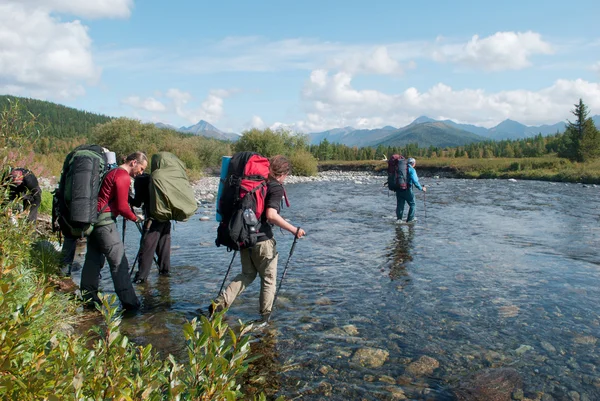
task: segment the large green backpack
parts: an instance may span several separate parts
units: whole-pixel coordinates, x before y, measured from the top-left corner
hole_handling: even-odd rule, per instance
[[[163,222],[172,220],[179,221],[186,221],[194,214],[198,207],[195,198],[193,189],[188,179],[185,169],[184,163],[173,154],[168,152],[160,152],[153,155],[151,159],[150,200],[149,207],[150,214],[153,219]]]
[[[53,204],[53,225],[61,230],[64,234],[79,237],[89,235],[93,229],[93,225],[98,222],[99,214],[97,208],[99,191],[104,177],[108,171],[108,165],[104,149],[97,145],[81,145],[68,154],[64,162],[58,188],[54,191]]]

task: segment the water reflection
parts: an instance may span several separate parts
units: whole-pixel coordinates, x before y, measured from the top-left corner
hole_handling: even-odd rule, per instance
[[[403,225],[397,224],[395,231],[396,235],[393,241],[393,245],[390,253],[388,256],[391,260],[389,276],[392,281],[397,280],[401,280],[402,282],[401,286],[408,284],[410,280],[407,268],[407,265],[414,259],[411,255],[413,239],[414,239],[414,225]]]

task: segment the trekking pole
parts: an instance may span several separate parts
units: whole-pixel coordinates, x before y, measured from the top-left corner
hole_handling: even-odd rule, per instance
[[[222,293],[224,286],[225,283],[227,279],[235,259],[237,252],[237,250],[234,250],[234,252],[232,258],[225,276],[222,283],[218,294],[217,297],[219,297]]]
[[[423,192],[424,196],[424,213],[425,219],[427,218],[426,209],[426,191]]]
[[[268,323],[269,322],[272,315],[273,311],[274,310],[277,298],[282,286],[282,284],[286,276],[286,274],[290,260],[292,256],[296,245],[298,240],[298,235],[300,228],[298,226],[293,243],[290,249],[289,255],[280,280],[279,285],[275,294],[273,302],[271,311],[267,317],[266,322]]]

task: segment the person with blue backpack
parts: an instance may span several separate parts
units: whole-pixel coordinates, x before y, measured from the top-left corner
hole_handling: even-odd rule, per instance
[[[409,209],[406,222],[411,223],[416,222],[415,214],[416,210],[416,205],[414,193],[412,189],[413,185],[421,191],[426,192],[426,188],[420,184],[418,176],[415,169],[416,161],[413,157],[407,159],[408,169],[408,177],[407,188],[403,190],[401,189],[396,191],[396,196],[397,202],[396,213],[398,221],[401,221],[403,217],[405,202],[409,204]]]

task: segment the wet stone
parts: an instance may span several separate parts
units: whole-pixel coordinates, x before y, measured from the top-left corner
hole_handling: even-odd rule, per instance
[[[349,335],[354,336],[358,335],[359,333],[358,329],[353,325],[346,325],[342,327],[343,331]]]
[[[556,353],[556,349],[553,345],[548,342],[544,341],[542,341],[541,344],[541,346],[546,352],[551,353]]]
[[[439,362],[435,359],[428,356],[421,356],[417,361],[410,363],[406,369],[406,372],[414,376],[418,376],[429,375],[433,373],[433,371],[439,367]]]
[[[520,356],[528,351],[533,350],[533,347],[532,347],[528,345],[522,345],[515,350],[516,354]]]
[[[389,393],[390,397],[388,399],[395,401],[396,400],[406,400],[407,398],[402,389],[402,388],[395,386],[389,386],[385,388]]]
[[[327,365],[324,365],[319,368],[319,372],[324,375],[327,375],[330,371],[331,373],[332,369],[331,366]]]
[[[329,298],[325,297],[318,298],[315,302],[316,305],[324,306],[333,304],[332,303],[332,302]]]
[[[363,378],[364,381],[369,382],[374,382],[376,379],[376,377],[372,375],[365,375]]]
[[[379,378],[379,381],[382,382],[390,384],[396,384],[396,380],[392,377],[384,375]]]
[[[379,367],[383,365],[389,356],[389,352],[385,350],[376,348],[367,347],[357,350],[352,358],[351,362],[357,364],[361,366],[373,368]]]
[[[513,394],[517,394],[517,390],[522,389],[522,380],[518,373],[515,369],[504,368],[498,369],[486,369],[475,373],[460,383],[454,392],[459,401],[510,401]]]
[[[576,335],[574,339],[575,344],[588,345],[595,345],[597,341],[597,337],[591,336]]]

